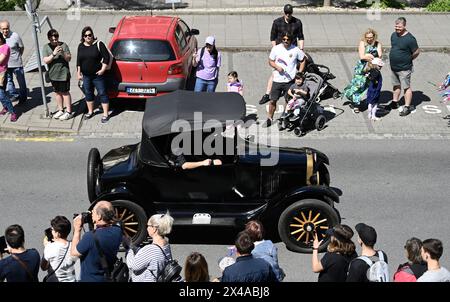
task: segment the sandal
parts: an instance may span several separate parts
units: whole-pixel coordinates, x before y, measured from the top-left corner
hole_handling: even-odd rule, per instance
[[[105,123],[109,121],[110,116],[103,116],[101,119],[101,123]]]
[[[94,114],[92,113],[88,113],[84,115],[84,119],[86,120],[92,118]]]
[[[354,107],[353,110],[354,113],[359,113],[360,111],[358,107]]]

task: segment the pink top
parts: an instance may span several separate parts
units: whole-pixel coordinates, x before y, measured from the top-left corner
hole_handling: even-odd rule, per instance
[[[227,91],[230,92],[236,92],[242,95],[243,93],[243,86],[241,82],[235,82],[233,83],[227,83]]]
[[[10,48],[6,43],[0,46],[0,56],[1,54],[5,55],[5,59],[3,61],[0,65],[0,72],[3,72],[7,70],[9,58],[10,56]]]

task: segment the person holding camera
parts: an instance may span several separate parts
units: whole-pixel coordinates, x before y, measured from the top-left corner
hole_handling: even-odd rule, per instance
[[[51,220],[51,228],[46,230],[46,235],[44,238],[44,253],[41,262],[41,269],[48,272],[47,276],[44,278],[44,282],[76,282],[75,271],[75,263],[77,258],[70,255],[71,242],[67,240],[67,238],[71,230],[71,222],[64,216],[57,216]]]
[[[91,215],[94,226],[94,230],[87,232],[81,239],[81,232],[83,225],[90,218],[83,214],[75,216],[73,223],[74,231],[71,249],[71,256],[79,257],[81,266],[80,277],[80,282],[103,282],[107,281],[105,277],[106,272],[104,271],[101,260],[103,254],[109,268],[113,267],[119,247],[122,241],[122,228],[115,223],[115,212],[111,203],[107,201],[99,201],[94,207]]]
[[[6,229],[4,239],[6,242],[6,252],[10,254],[9,257],[0,260],[0,282],[5,280],[8,282],[38,282],[38,278],[40,255],[36,249],[27,249],[24,247],[25,237],[23,228],[19,225],[15,224],[10,226]],[[4,246],[0,252],[2,258],[5,251]]]

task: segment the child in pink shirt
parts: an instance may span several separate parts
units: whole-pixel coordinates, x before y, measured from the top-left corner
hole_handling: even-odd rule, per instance
[[[231,71],[228,75],[227,91],[230,92],[236,92],[242,95],[243,95],[243,86],[241,82],[239,81],[237,72],[235,71]]]
[[[0,32],[0,101],[4,108],[0,111],[0,115],[4,115],[9,112],[11,115],[10,119],[12,123],[13,122],[17,121],[17,115],[16,115],[11,101],[7,95],[5,90],[6,88],[6,75],[10,53],[10,47],[6,44],[6,40]]]

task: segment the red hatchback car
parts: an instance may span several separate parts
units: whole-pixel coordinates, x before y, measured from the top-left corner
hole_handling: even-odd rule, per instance
[[[160,95],[180,89],[185,89],[191,72],[193,55],[197,48],[197,40],[195,36],[199,34],[199,29],[190,29],[184,21],[177,17],[161,16],[125,16],[119,22],[117,26],[109,29],[113,36],[109,44],[110,49],[115,59],[115,63],[112,69],[118,83],[117,90],[109,93],[111,98],[145,98],[152,96]]]

